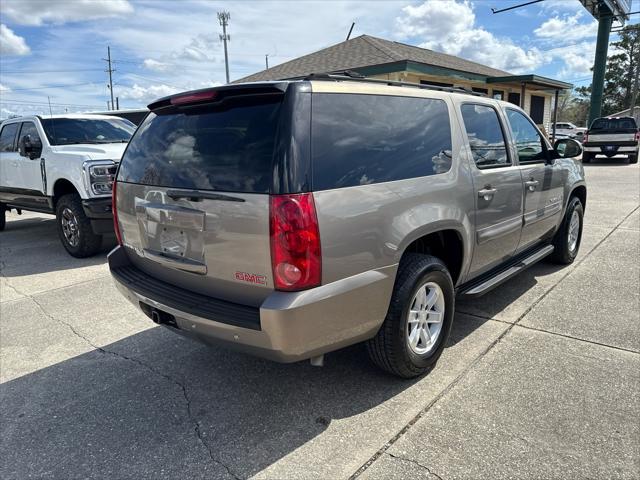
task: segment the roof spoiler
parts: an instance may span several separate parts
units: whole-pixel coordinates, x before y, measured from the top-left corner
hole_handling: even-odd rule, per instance
[[[187,91],[161,98],[149,104],[148,107],[150,111],[155,111],[169,107],[178,107],[183,106],[220,103],[230,97],[234,97],[242,95],[265,95],[282,94],[287,90],[288,82],[280,82],[248,83],[227,85]]]

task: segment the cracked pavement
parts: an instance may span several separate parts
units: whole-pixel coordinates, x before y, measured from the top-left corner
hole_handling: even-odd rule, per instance
[[[414,478],[418,479],[487,478],[640,478],[640,209],[640,169],[621,160],[585,165],[589,187],[583,240],[578,260],[566,269],[542,262],[488,295],[473,301],[459,301],[452,337],[438,365],[429,376],[413,381],[398,380],[379,372],[370,364],[359,345],[328,355],[323,369],[304,364],[280,365],[233,352],[202,346],[155,326],[116,292],[104,261],[111,243],[95,258],[80,260],[69,257],[60,246],[52,217],[29,213],[8,216],[7,230],[0,235],[0,477],[4,479],[45,478],[180,478],[241,479]]]

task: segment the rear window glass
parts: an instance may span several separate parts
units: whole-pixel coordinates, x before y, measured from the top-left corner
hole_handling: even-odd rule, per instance
[[[348,94],[315,94],[312,103],[312,139],[313,183],[314,191],[391,181],[433,175],[450,171],[452,158],[451,136],[448,109],[444,101],[436,99]]]
[[[633,130],[637,129],[636,121],[632,118],[601,118],[594,121],[591,127],[592,130]]]
[[[250,193],[268,193],[271,185],[272,163],[281,97],[250,101],[245,97],[242,104],[220,108],[206,107],[185,109],[164,114],[150,113],[132,138],[121,164],[118,179],[125,182],[168,187]]]

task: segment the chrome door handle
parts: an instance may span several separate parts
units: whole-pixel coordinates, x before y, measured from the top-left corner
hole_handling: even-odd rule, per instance
[[[536,190],[537,186],[539,185],[539,181],[535,180],[525,181],[525,186],[532,192]]]
[[[497,189],[488,187],[478,191],[478,196],[482,198],[487,201],[490,200],[497,191]]]

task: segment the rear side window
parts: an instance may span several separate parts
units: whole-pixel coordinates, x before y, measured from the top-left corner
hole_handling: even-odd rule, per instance
[[[600,118],[595,120],[591,126],[591,130],[620,130],[622,131],[635,130],[638,128],[636,123],[633,118]]]
[[[132,138],[123,158],[118,177],[120,181],[149,185],[191,189],[214,190],[249,193],[268,193],[271,185],[273,156],[281,97],[260,100],[246,99],[224,107],[202,106],[164,113],[150,113]]]
[[[312,102],[312,142],[313,190],[322,190],[370,184],[433,175],[449,171],[452,163],[451,136],[448,109],[444,101],[436,99],[348,94],[314,94]]]
[[[461,106],[461,111],[466,131],[469,144],[475,164],[480,168],[490,168],[501,167],[510,165],[503,132],[496,110],[490,106],[475,104],[465,104]]]
[[[8,125],[3,126],[0,132],[0,152],[9,152],[16,151],[15,146],[15,138],[20,124],[18,123],[6,124]]]

